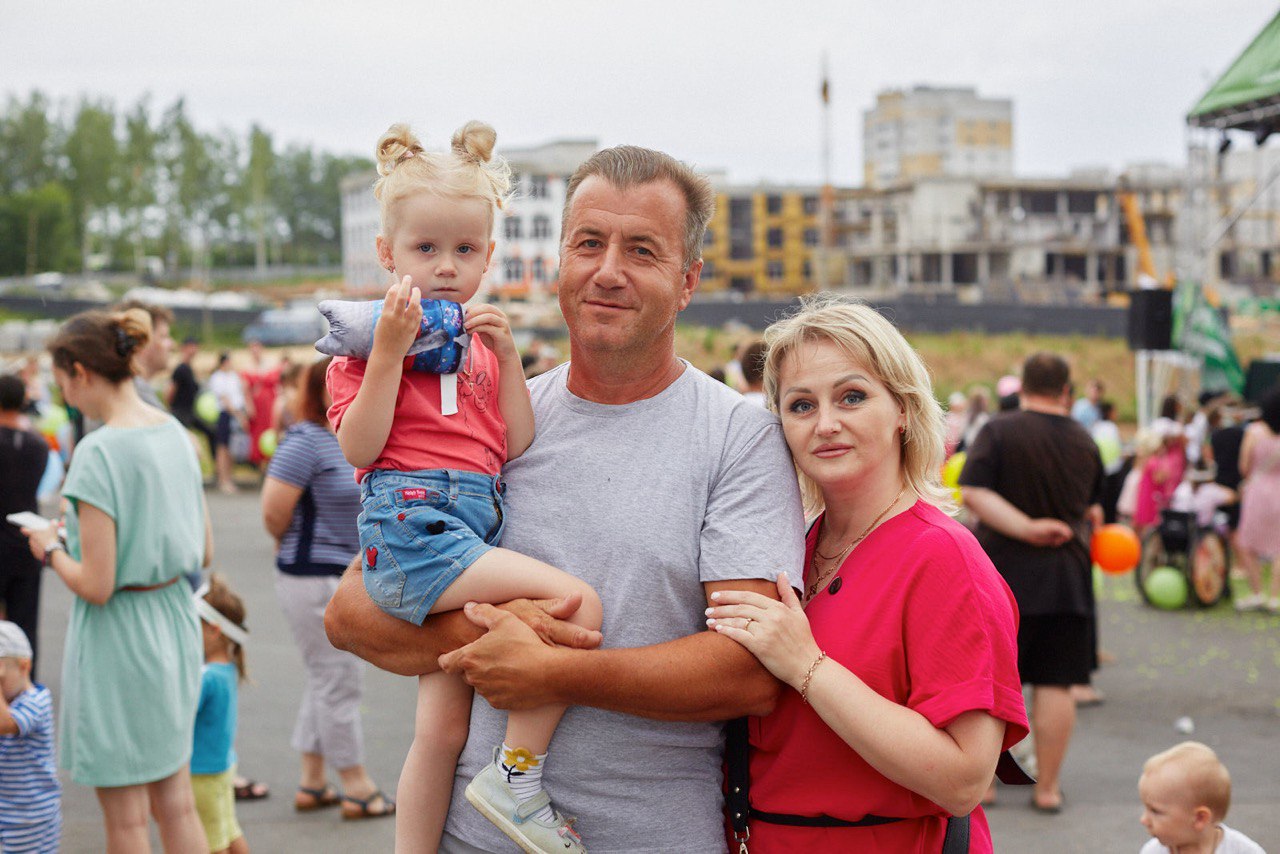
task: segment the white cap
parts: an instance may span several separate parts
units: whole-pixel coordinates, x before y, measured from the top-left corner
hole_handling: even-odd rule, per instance
[[[1162,416],[1155,419],[1151,423],[1150,428],[1154,433],[1162,439],[1181,437],[1184,432],[1182,425],[1174,419]]]
[[[12,622],[0,620],[0,658],[8,658],[31,659],[33,654],[31,645],[26,634],[19,626]]]

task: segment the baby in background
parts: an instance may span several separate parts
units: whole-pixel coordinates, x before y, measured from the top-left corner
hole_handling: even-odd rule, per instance
[[[1143,806],[1141,823],[1153,837],[1142,847],[1140,854],[1256,854],[1266,854],[1261,846],[1238,831],[1222,823],[1230,805],[1231,783],[1227,769],[1211,749],[1202,743],[1186,741],[1154,756],[1145,763],[1138,787]]]
[[[30,678],[32,651],[29,640],[21,628],[12,622],[0,620],[0,851],[54,854],[59,850],[61,831],[60,791],[54,755],[52,702],[49,690],[42,685],[33,684]]]

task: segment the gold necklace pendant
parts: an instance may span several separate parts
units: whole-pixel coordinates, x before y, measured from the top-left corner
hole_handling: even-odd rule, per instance
[[[865,539],[905,494],[908,487],[904,486],[895,497],[859,535],[848,543],[835,557],[829,557],[818,552],[816,541],[811,562],[811,570],[816,579],[806,587],[805,605],[812,600],[824,588],[827,583],[839,570],[843,561],[858,544]],[[819,557],[832,563],[829,568],[823,575],[818,574],[817,561]]]

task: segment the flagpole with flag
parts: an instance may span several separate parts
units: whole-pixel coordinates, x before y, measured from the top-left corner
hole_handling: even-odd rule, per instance
[[[820,94],[822,103],[822,132],[821,149],[823,176],[823,182],[821,191],[819,217],[819,244],[817,248],[817,289],[824,292],[829,288],[828,273],[828,251],[833,218],[832,214],[833,196],[831,181],[831,153],[830,130],[830,84],[827,51],[823,51]]]

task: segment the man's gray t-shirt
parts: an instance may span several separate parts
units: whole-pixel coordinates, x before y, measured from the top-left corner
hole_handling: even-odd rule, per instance
[[[532,447],[505,468],[507,525],[501,545],[548,562],[589,582],[602,598],[604,647],[631,648],[657,644],[705,631],[705,582],[745,579],[775,579],[781,570],[796,575],[803,561],[803,520],[795,473],[776,417],[691,366],[658,396],[622,406],[600,405],[574,396],[566,389],[566,364],[529,382],[538,433]],[[543,782],[557,809],[578,819],[584,843],[591,852],[719,852],[725,850],[722,813],[722,724],[662,722],[586,707],[569,707],[552,741]],[[472,712],[470,737],[459,764],[446,830],[470,844],[494,852],[516,850],[514,844],[467,803],[462,792],[501,742],[507,718],[477,696]]]

